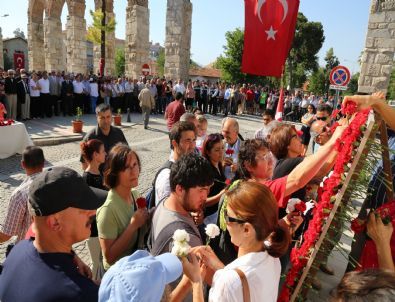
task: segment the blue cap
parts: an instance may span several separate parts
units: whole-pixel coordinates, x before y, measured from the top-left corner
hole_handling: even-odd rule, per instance
[[[178,257],[172,254],[167,253],[154,257],[146,251],[140,250],[119,260],[104,274],[99,291],[99,302],[110,301],[118,302],[127,301],[152,302],[161,300],[164,290],[166,285],[176,280],[182,274],[182,264]]]

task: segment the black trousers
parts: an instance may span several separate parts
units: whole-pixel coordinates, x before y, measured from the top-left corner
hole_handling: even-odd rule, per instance
[[[52,117],[52,105],[51,107],[52,102],[51,95],[48,93],[40,93],[41,112],[40,113],[41,117],[44,117],[44,113],[47,117]]]

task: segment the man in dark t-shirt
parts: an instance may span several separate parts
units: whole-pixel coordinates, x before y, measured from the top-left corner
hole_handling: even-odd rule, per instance
[[[71,302],[77,301],[92,302],[98,300],[98,287],[93,281],[79,273],[76,265],[73,260],[72,245],[88,238],[91,232],[90,228],[97,208],[101,206],[102,202],[77,172],[71,169],[62,167],[55,167],[43,172],[34,179],[29,188],[29,209],[34,221],[36,238],[19,242],[11,251],[4,263],[3,271],[0,277],[0,302],[54,301]]]

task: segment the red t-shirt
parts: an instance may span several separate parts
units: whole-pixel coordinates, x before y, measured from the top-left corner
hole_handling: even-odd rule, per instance
[[[275,197],[277,201],[279,209],[280,208],[286,208],[289,198],[289,196],[285,196],[285,194],[287,179],[288,175],[286,175],[286,176],[272,180],[268,180],[263,182],[264,186],[265,185],[271,190]]]
[[[246,93],[247,97],[247,101],[253,101],[255,96],[254,92],[250,89],[249,90],[248,89]]]
[[[173,101],[168,105],[166,109],[167,121],[167,126],[169,130],[171,129],[174,124],[175,123],[179,121],[181,116],[185,113],[185,108],[183,104],[179,101]]]

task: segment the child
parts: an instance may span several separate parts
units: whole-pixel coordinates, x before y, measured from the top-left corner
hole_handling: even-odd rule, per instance
[[[200,115],[198,116],[197,117],[198,122],[197,131],[197,135],[196,146],[198,149],[201,154],[203,143],[207,135],[208,120],[203,116],[205,115]]]

